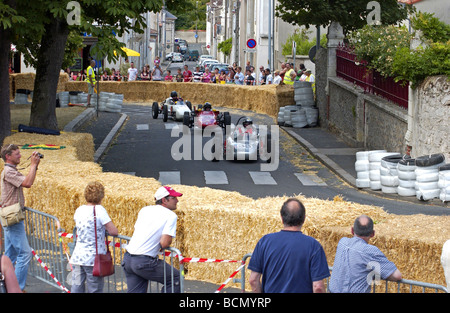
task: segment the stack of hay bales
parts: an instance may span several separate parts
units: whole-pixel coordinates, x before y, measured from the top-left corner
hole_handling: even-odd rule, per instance
[[[103,173],[101,167],[92,161],[94,152],[92,136],[86,134],[64,133],[59,136],[49,136],[23,133],[19,133],[6,138],[4,144],[15,143],[20,145],[28,143],[57,144],[67,146],[60,150],[45,150],[34,185],[26,191],[26,205],[57,217],[66,231],[71,232],[74,226],[73,215],[77,207],[85,203],[82,192],[89,181],[98,180],[105,186],[105,197],[102,203],[122,235],[131,236],[138,213],[143,206],[154,203],[153,193],[161,186],[157,180],[114,173]],[[298,197],[306,206],[306,220],[302,232],[315,238],[324,246],[329,265],[332,265],[337,244],[340,238],[351,235],[350,230],[355,218],[363,213],[373,217],[377,234],[372,243],[378,246],[399,268],[405,278],[444,285],[445,279],[439,258],[443,243],[447,240],[450,227],[450,216],[433,217],[420,215],[404,217],[388,214],[382,208],[343,201],[339,196],[332,200]],[[252,252],[258,240],[265,234],[278,231],[282,228],[279,211],[287,197],[268,197],[255,200],[235,192],[181,185],[173,185],[174,189],[183,193],[175,212],[178,216],[177,236],[173,246],[181,250],[184,257],[194,257],[239,260],[247,253]],[[195,279],[219,284],[225,281],[236,268],[236,263],[189,263],[186,279]],[[26,167],[26,160],[33,150],[22,149],[22,161]],[[1,161],[0,170],[4,167]]]

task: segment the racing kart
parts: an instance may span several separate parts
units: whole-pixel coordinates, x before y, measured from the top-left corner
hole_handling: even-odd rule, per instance
[[[246,118],[245,116],[239,118],[235,126],[233,125],[230,132],[226,134],[223,150],[225,160],[250,160],[255,161],[259,159],[270,163],[269,150],[271,153],[271,134],[267,129],[264,133],[260,131],[261,126],[252,124],[250,126],[244,127],[243,122]]]
[[[229,112],[220,113],[219,111],[215,110],[205,110],[201,104],[196,108],[195,108],[190,112],[185,112],[183,119],[183,124],[191,128],[193,127],[203,129],[209,126],[216,126],[224,128],[228,125],[231,125],[231,117]]]
[[[168,118],[171,117],[175,120],[182,121],[185,113],[190,114],[192,106],[190,101],[185,101],[179,97],[177,101],[175,101],[170,97],[166,99],[160,104],[157,102],[153,102],[152,109],[152,115],[153,119],[157,119],[159,114],[163,114],[163,122],[167,122]]]

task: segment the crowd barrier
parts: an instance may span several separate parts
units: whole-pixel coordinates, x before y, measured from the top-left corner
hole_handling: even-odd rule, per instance
[[[390,292],[403,293],[420,293],[433,292],[437,293],[441,292],[446,293],[450,293],[445,286],[412,280],[403,279],[397,282],[383,280],[383,283],[375,284],[375,282],[372,286],[372,292],[375,293],[383,292],[386,293]],[[234,279],[234,283],[240,283],[242,292],[245,292],[246,288],[245,285],[246,281],[245,276],[245,265],[241,270],[241,277]],[[247,260],[253,255],[249,253],[243,256],[242,263],[246,264]],[[329,292],[328,286],[329,278],[327,280],[327,292]],[[329,267],[330,272],[332,271],[332,267]]]
[[[26,208],[25,228],[27,233],[27,236],[34,258],[37,262],[31,262],[29,268],[29,274],[43,282],[61,289],[62,292],[70,293],[71,273],[71,266],[69,263],[69,258],[75,246],[76,240],[76,230],[71,234],[65,233],[56,217],[30,208]],[[126,236],[108,236],[107,238],[116,266],[115,274],[104,278],[104,293],[120,293],[127,292],[126,278],[121,265],[125,251],[125,247],[129,242],[131,238]],[[162,255],[162,259],[171,265],[173,270],[177,257],[181,255],[180,251],[176,248],[168,247]],[[150,282],[148,290],[149,293],[165,292],[171,292],[166,287],[156,282]],[[184,266],[180,262],[180,291],[184,293]],[[174,272],[168,273],[164,272],[164,277],[170,275],[173,287]],[[64,238],[72,238],[73,242],[64,243]]]

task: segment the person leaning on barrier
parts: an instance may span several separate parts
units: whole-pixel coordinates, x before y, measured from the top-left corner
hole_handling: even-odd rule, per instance
[[[305,206],[297,199],[291,198],[284,202],[280,211],[282,221],[284,226],[281,231],[263,236],[258,242],[252,254],[248,268],[252,271],[249,280],[253,292],[278,293],[314,293],[325,292],[325,288],[324,279],[330,276],[325,253],[323,248],[317,240],[302,233],[301,228],[305,220]]]
[[[126,248],[126,252],[122,264],[127,279],[128,293],[146,293],[148,288],[148,281],[156,281],[164,285],[161,291],[180,293],[180,272],[168,264],[163,260],[158,258],[159,253],[170,246],[172,242],[172,238],[176,236],[177,215],[173,211],[177,210],[178,197],[182,197],[182,194],[167,186],[162,186],[156,191],[155,195],[156,205],[143,207],[139,212],[132,237]],[[172,282],[172,270],[173,272],[173,285]]]
[[[118,230],[111,220],[106,210],[101,204],[104,197],[104,186],[99,182],[91,182],[85,187],[84,196],[87,203],[77,208],[74,215],[77,236],[75,248],[70,260],[70,264],[74,265],[72,273],[72,282],[71,293],[85,293],[85,284],[89,293],[103,293],[104,277],[99,277],[93,276],[94,261],[96,253],[96,242],[94,224],[94,210],[95,208],[97,236],[97,248],[99,254],[106,254],[105,233],[105,229],[109,235],[118,236]]]
[[[31,188],[35,180],[41,157],[37,151],[32,152],[30,159],[29,173],[25,176],[18,171],[17,167],[20,163],[21,155],[19,147],[13,144],[5,145],[1,150],[1,156],[5,164],[4,170],[1,174],[2,183],[1,184],[1,205],[4,207],[16,204],[18,200],[23,209],[25,202],[23,188]],[[15,271],[21,290],[25,288],[28,271],[28,267],[32,257],[31,249],[26,236],[24,221],[8,226],[2,225],[4,230],[5,253],[15,265]]]
[[[329,290],[333,293],[369,293],[373,282],[380,278],[385,280],[398,281],[402,279],[402,275],[395,265],[390,261],[386,257],[377,247],[369,244],[369,240],[374,236],[373,222],[371,218],[365,215],[360,215],[355,221],[351,231],[354,237],[350,238],[345,237],[340,240],[337,247],[333,268],[329,284]]]

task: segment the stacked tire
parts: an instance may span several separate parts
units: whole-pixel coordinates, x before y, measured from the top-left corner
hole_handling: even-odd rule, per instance
[[[397,194],[400,196],[408,197],[412,196],[416,196],[416,191],[415,187],[416,179],[416,175],[415,171],[416,167],[416,159],[403,159],[398,162],[397,169],[398,181]]]
[[[439,177],[438,186],[440,189],[440,194],[439,198],[444,202],[446,202],[450,201],[450,164],[446,164],[444,165],[439,167]]]
[[[107,112],[120,113],[122,109],[123,99],[123,94],[111,94],[106,104],[106,108],[105,111]]]
[[[391,194],[397,193],[398,183],[399,185],[398,178],[398,172],[397,168],[400,161],[407,157],[405,156],[394,155],[390,156],[386,156],[381,159],[380,174],[381,192]]]
[[[69,92],[64,91],[57,94],[58,100],[59,98],[59,103],[60,107],[67,107],[69,103]]]
[[[445,158],[443,154],[433,154],[428,156],[423,156],[416,158],[416,181],[415,185],[416,191],[416,197],[420,200],[425,201],[430,200],[434,198],[439,198],[441,191],[438,184],[439,180],[439,167],[445,164]]]
[[[82,92],[77,95],[77,103],[81,104],[85,106],[87,105],[87,100],[88,94],[83,92]]]
[[[280,107],[277,118],[277,124],[280,126],[284,126],[285,122],[284,119],[284,115],[285,107]]]
[[[14,103],[15,104],[30,104],[30,102],[28,100],[28,98],[29,90],[23,89],[17,89],[15,94]]]
[[[369,168],[369,151],[360,151],[356,153],[355,171],[357,172],[356,185],[359,188],[368,188],[370,187]]]
[[[308,126],[313,127],[317,126],[318,122],[318,110],[315,104],[314,95],[311,84],[310,82],[302,81],[294,81],[294,98],[296,105],[300,107],[305,110],[306,120],[306,125],[302,127]]]
[[[380,173],[381,161],[382,157],[389,155],[387,151],[385,150],[373,150],[369,152],[368,160],[369,158],[369,169],[370,189],[375,190],[381,190],[381,177]]]

